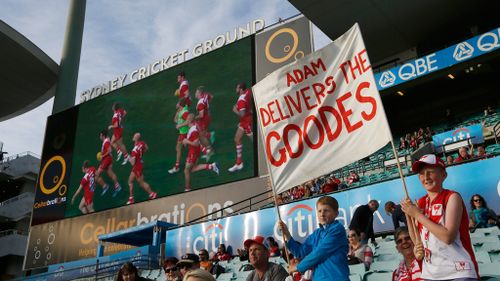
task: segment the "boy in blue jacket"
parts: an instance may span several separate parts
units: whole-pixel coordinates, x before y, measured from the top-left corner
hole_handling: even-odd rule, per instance
[[[284,222],[280,220],[280,225],[288,248],[293,255],[302,261],[297,264],[290,264],[288,269],[290,273],[297,271],[303,274],[307,270],[312,269],[313,273],[312,280],[328,280],[349,281],[349,269],[347,260],[348,246],[348,242],[345,229],[341,223],[335,220],[338,215],[338,204],[337,200],[329,196],[324,196],[319,199],[316,204],[317,218],[320,225],[311,235],[307,237],[304,243],[300,244],[294,240]]]

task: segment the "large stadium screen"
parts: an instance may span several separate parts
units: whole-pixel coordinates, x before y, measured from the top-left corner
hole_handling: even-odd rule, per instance
[[[254,125],[250,91],[237,91],[237,85],[244,82],[249,90],[254,80],[252,38],[248,37],[231,44],[136,82],[49,118],[45,139],[41,170],[34,209],[32,225],[93,212],[119,207],[152,199],[217,185],[256,176],[254,145]],[[84,161],[88,161],[88,168],[83,169]],[[132,160],[125,161],[127,153]],[[190,89],[186,97],[186,87]]]

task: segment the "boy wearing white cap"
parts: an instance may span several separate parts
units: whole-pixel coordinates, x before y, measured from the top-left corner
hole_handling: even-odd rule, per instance
[[[460,194],[454,191],[443,188],[443,183],[447,176],[445,165],[441,159],[431,154],[423,156],[412,165],[412,171],[416,173],[427,194],[418,200],[418,208],[409,201],[402,201],[401,205],[404,212],[417,221],[425,255],[423,260],[422,279],[427,280],[478,280],[479,276],[477,263],[473,251],[469,233],[466,209]]]

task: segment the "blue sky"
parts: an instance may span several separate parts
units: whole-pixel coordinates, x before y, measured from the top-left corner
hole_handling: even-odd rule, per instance
[[[79,94],[86,90],[163,58],[175,52],[190,48],[196,44],[211,39],[257,19],[264,19],[266,26],[276,23],[279,18],[287,18],[299,13],[287,0],[152,0],[144,1],[122,0],[88,0],[87,5],[78,83],[75,104],[80,100]],[[28,38],[58,64],[60,60],[69,5],[68,0],[3,0],[0,12],[0,19]],[[41,154],[47,116],[51,114],[53,99],[35,109],[15,118],[0,123],[0,141],[4,143],[4,150],[12,155],[26,151]],[[331,41],[314,27],[315,48],[319,48]]]

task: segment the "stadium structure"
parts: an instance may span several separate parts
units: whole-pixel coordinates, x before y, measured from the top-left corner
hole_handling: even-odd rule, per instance
[[[500,105],[495,81],[500,73],[500,21],[495,13],[499,7],[491,1],[422,1],[413,3],[360,1],[351,3],[322,0],[304,2],[290,0],[293,5],[333,40],[345,32],[355,22],[359,23],[395,140],[401,157],[396,160],[388,146],[366,158],[334,171],[300,187],[310,189],[306,194],[281,194],[280,210],[287,225],[302,239],[314,229],[316,198],[325,194],[321,188],[334,176],[345,184],[328,193],[340,202],[339,218],[347,227],[356,207],[376,198],[382,204],[390,200],[398,202],[403,195],[395,163],[401,162],[411,196],[416,198],[422,195],[417,178],[409,169],[411,162],[422,154],[435,153],[445,160],[450,156],[457,159],[459,148],[468,147],[477,157],[477,147],[484,147],[486,154],[467,161],[449,164],[447,183],[460,192],[466,204],[474,193],[482,194],[493,210],[500,213],[500,196],[498,192],[500,159]],[[125,261],[133,261],[140,269],[140,275],[156,280],[166,280],[160,266],[166,256],[178,256],[205,248],[214,252],[220,242],[230,245],[235,255],[243,240],[254,235],[273,236],[279,241],[281,235],[276,230],[276,215],[266,182],[267,172],[261,166],[259,145],[254,145],[251,153],[244,156],[247,162],[253,157],[253,173],[236,178],[214,185],[201,183],[188,193],[176,192],[163,192],[157,200],[147,200],[146,196],[134,205],[103,208],[92,214],[80,215],[74,207],[39,214],[38,221],[32,222],[24,264],[25,270],[45,268],[49,272],[24,278],[30,280],[114,280],[117,269]],[[196,64],[211,65],[210,57],[224,55],[233,59],[232,47],[237,46],[239,58],[252,53],[248,48],[254,38],[250,37],[205,55],[189,64],[181,65],[170,72],[161,73],[97,100],[62,112],[60,116],[72,116],[76,121],[64,128],[74,132],[66,135],[66,141],[80,138],[74,128],[79,116],[90,110],[91,106],[104,113],[118,97],[121,104],[127,104],[128,94],[144,87],[154,90],[156,85],[173,79],[181,69],[192,69],[195,83],[214,83],[213,77],[205,78],[194,71]],[[379,246],[375,248],[375,260],[370,270],[351,266],[351,280],[389,280],[392,272],[399,263],[399,255],[395,252],[390,218],[379,209],[373,220]],[[488,281],[499,277],[500,258],[498,251],[500,245],[498,228],[477,229],[472,238],[481,276]],[[60,175],[55,182],[82,177],[76,172],[84,155],[57,157],[63,144],[55,149],[44,150],[41,163],[44,170]],[[219,263],[227,272],[218,276],[217,280],[245,280],[249,272],[239,271],[245,263],[236,258],[231,261]],[[43,202],[55,202],[55,208],[68,201],[74,191],[55,188],[60,194],[43,198]],[[255,82],[249,69],[234,69],[245,79]],[[352,170],[359,174],[359,181],[348,182]],[[145,162],[155,164],[155,158],[145,156]],[[49,124],[48,134],[59,135],[58,130],[51,131]],[[285,265],[284,259],[274,258],[275,262]],[[423,137],[428,126],[431,138]],[[86,131],[97,130],[83,123]],[[51,167],[56,158],[61,164]],[[39,182],[44,180],[44,173],[40,173]],[[127,173],[117,168],[119,176]],[[55,124],[61,118],[54,114]],[[65,170],[73,164],[73,172]],[[405,141],[408,134],[408,146],[402,145]]]

